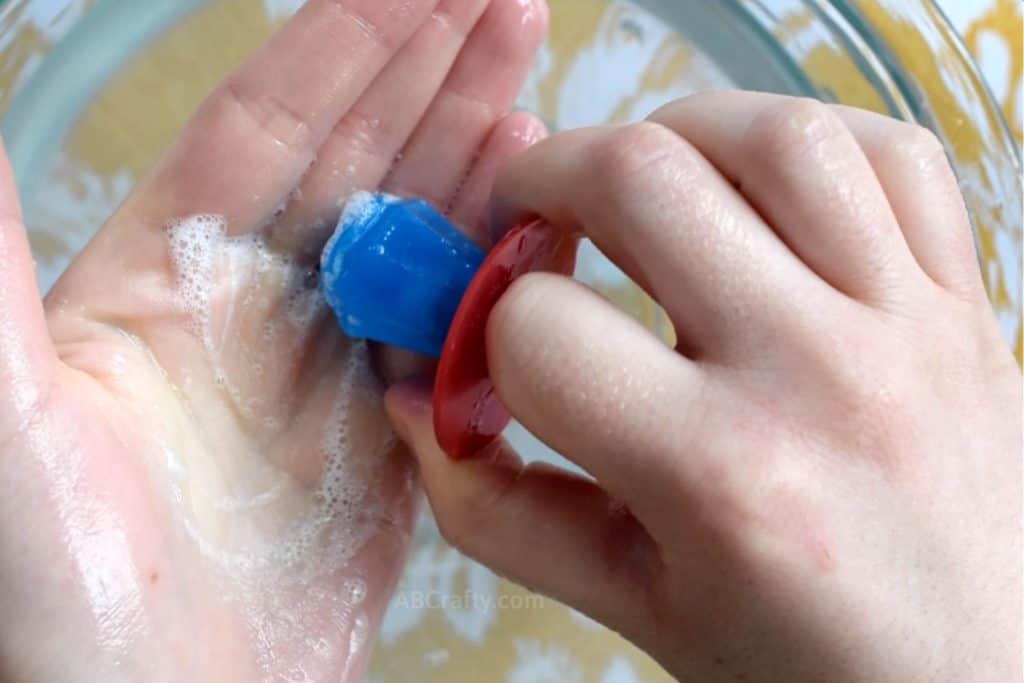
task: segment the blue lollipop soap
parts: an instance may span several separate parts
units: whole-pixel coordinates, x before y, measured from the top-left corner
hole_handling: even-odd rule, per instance
[[[350,198],[336,228],[321,257],[321,288],[342,329],[351,337],[375,341],[438,358],[454,315],[470,282],[484,260],[484,253],[427,203],[418,199],[400,199],[389,195],[360,192]]]

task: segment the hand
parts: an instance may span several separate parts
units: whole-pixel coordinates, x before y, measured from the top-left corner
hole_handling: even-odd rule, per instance
[[[674,102],[637,126],[583,130],[553,137],[511,162],[496,184],[496,226],[536,213],[566,231],[582,231],[662,304],[674,324],[680,344],[671,349],[590,290],[564,277],[532,274],[516,282],[492,313],[488,326],[488,359],[498,392],[525,427],[594,476],[592,480],[521,462],[501,443],[471,462],[451,463],[438,450],[430,428],[429,393],[412,382],[392,388],[386,402],[402,436],[413,446],[439,527],[452,543],[505,575],[572,604],[628,636],[684,681],[1010,681],[1021,669],[1021,377],[987,303],[958,186],[935,137],[919,128],[866,112],[764,94],[714,93]]]
[[[402,562],[418,490],[410,460],[395,449],[363,345],[349,343],[336,328],[315,287],[318,251],[337,220],[340,204],[354,189],[378,189],[428,198],[469,231],[479,231],[497,164],[543,134],[538,122],[525,114],[502,116],[516,94],[546,26],[542,0],[309,0],[289,24],[210,96],[159,165],[104,227],[40,306],[10,171],[3,161],[0,186],[0,458],[0,622],[0,675],[4,681],[150,681],[359,680],[369,644]]]

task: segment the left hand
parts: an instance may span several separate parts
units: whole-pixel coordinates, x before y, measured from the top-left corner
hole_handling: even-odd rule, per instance
[[[344,339],[315,291],[315,259],[338,217],[340,201],[359,188],[426,197],[469,231],[479,231],[496,165],[543,134],[539,122],[524,114],[506,115],[546,28],[543,0],[309,0],[291,21],[208,98],[159,164],[80,255],[40,305],[10,169],[0,166],[0,492],[0,621],[17,628],[0,628],[0,679],[7,681],[148,681],[359,680],[379,620],[400,568],[415,506],[414,476],[408,460],[395,450],[363,348]],[[171,222],[198,214],[218,216],[173,227]]]

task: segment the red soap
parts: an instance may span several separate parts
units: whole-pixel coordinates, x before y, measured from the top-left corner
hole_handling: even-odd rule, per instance
[[[491,310],[513,281],[528,272],[545,271],[571,275],[575,265],[577,237],[555,229],[541,219],[515,227],[491,250],[466,291],[447,334],[436,376],[434,391],[434,426],[440,447],[453,459],[468,458],[493,442],[510,421],[510,415],[497,394],[490,378],[486,353],[486,326]]]

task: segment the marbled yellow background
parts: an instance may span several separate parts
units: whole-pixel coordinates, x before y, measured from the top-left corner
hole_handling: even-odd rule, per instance
[[[374,681],[508,681],[515,683],[598,681],[604,683],[664,680],[664,676],[648,658],[589,620],[549,601],[535,599],[441,544],[429,522],[424,520],[401,593],[407,605],[392,612],[385,623],[370,679]],[[78,247],[108,210],[154,160],[205,93],[267,35],[297,0],[223,0],[165,36],[121,74],[96,98],[71,135],[63,152],[67,164],[54,170],[53,182],[60,184],[72,211],[39,209],[32,242],[42,265]],[[1022,50],[1021,5],[1014,0],[945,0],[945,6],[985,73],[1019,144],[1022,139]],[[532,106],[565,127],[578,119],[563,86],[578,61],[571,58],[601,39],[610,43],[629,37],[607,35],[608,27],[617,24],[602,0],[552,0],[553,23],[561,28],[550,46],[550,65],[528,93]],[[643,93],[670,94],[683,73],[689,83],[717,84],[714,68],[668,37],[649,54],[649,64],[636,75],[642,93],[615,103],[602,117],[611,120],[629,119],[644,105]],[[1021,345],[1019,272],[1005,259],[1006,241],[997,239],[999,214],[979,218],[979,245],[994,303],[1005,319],[1018,322],[1008,335]],[[874,0],[862,0],[858,3],[892,41],[900,57],[939,98],[946,88],[933,50],[905,21],[883,12]],[[11,35],[17,26],[17,39],[0,42],[0,109],[7,106],[17,72],[47,49],[50,39],[44,27],[35,25],[16,13],[5,15],[0,35]],[[810,76],[833,81],[851,66],[829,49],[811,49],[802,61]],[[846,101],[877,109],[881,104],[851,71],[843,94]],[[614,297],[642,318],[653,319],[656,309],[630,290],[612,288]],[[970,138],[971,126],[958,126],[966,115],[952,96],[941,115],[945,126]],[[982,140],[959,139],[958,153],[980,154]],[[782,30],[796,34],[807,27],[796,15]],[[441,598],[443,603],[416,608],[416,599]],[[1020,250],[1019,227],[1008,248]],[[177,71],[193,75],[186,80],[167,77]],[[90,206],[97,214],[85,221]],[[1019,205],[1002,208],[1019,213]]]

